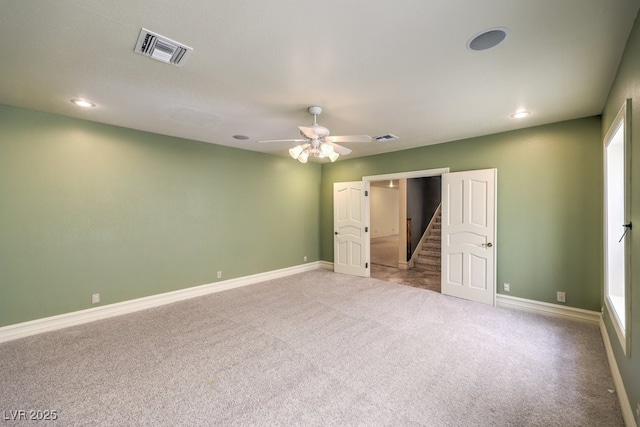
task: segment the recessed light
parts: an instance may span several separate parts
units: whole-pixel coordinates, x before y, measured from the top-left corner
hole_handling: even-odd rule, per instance
[[[500,44],[505,40],[507,33],[507,28],[498,27],[496,28],[491,28],[483,31],[473,36],[467,43],[467,49],[475,51],[481,51],[490,49]]]
[[[510,115],[511,118],[520,119],[526,117],[531,114],[529,111],[521,110],[518,111]]]
[[[88,108],[95,107],[95,104],[86,100],[82,99],[71,99],[71,102],[78,106],[85,108]]]
[[[238,135],[233,135],[233,138],[239,140],[248,140],[249,138],[249,137],[245,135],[237,134]]]

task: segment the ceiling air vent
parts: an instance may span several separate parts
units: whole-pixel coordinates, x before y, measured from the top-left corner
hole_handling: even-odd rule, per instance
[[[187,46],[155,33],[144,28],[142,28],[134,50],[135,52],[175,66],[181,67],[189,56],[193,49]]]
[[[378,142],[387,142],[399,139],[399,137],[395,135],[391,134],[387,134],[381,136],[375,137],[375,140]]]

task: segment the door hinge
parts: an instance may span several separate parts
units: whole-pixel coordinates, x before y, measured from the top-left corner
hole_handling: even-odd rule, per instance
[[[368,190],[365,190],[365,196],[366,198],[369,194]]]
[[[369,263],[367,263],[369,262],[365,263],[365,268],[369,268]]]
[[[369,231],[369,227],[367,226],[365,226],[365,233]]]

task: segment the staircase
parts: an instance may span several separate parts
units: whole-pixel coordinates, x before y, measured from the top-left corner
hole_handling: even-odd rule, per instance
[[[414,258],[414,268],[424,271],[426,275],[433,276],[434,280],[439,280],[441,271],[441,211],[439,208],[433,219],[430,227],[426,230],[426,234],[422,242],[421,246],[417,251],[417,257]]]

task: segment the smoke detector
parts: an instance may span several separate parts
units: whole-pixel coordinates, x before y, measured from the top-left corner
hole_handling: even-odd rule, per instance
[[[193,50],[192,48],[146,29],[142,28],[134,50],[135,52],[159,61],[176,66],[181,67]]]

